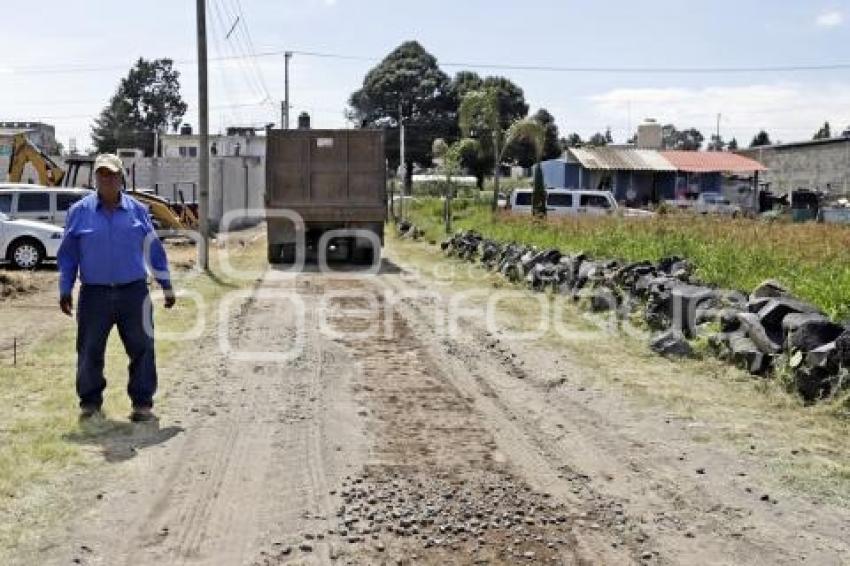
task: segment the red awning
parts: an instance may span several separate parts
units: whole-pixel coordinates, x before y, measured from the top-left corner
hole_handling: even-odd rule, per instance
[[[662,156],[680,171],[699,173],[716,172],[749,173],[768,170],[765,166],[755,160],[732,153],[716,151],[661,151]]]

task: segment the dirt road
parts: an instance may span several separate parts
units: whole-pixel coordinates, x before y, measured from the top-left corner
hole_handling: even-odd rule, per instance
[[[108,465],[76,481],[77,509],[64,532],[45,533],[37,548],[21,549],[19,563],[108,565],[139,564],[271,565],[288,563],[561,564],[842,564],[850,557],[850,515],[845,510],[761,486],[756,458],[694,441],[690,424],[634,403],[617,392],[579,385],[588,372],[600,371],[589,359],[573,359],[548,341],[524,342],[487,329],[483,312],[469,307],[450,333],[438,322],[458,309],[454,287],[410,272],[404,258],[391,253],[378,276],[306,273],[292,277],[270,270],[249,295],[229,299],[229,318],[210,331],[199,350],[187,353],[195,363],[171,391],[158,428],[132,427],[123,435],[105,435],[99,447]]]

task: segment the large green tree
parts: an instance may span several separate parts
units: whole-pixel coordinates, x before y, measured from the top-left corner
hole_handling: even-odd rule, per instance
[[[348,117],[360,127],[378,127],[386,129],[386,157],[393,169],[399,166],[399,124],[403,120],[405,127],[405,154],[408,176],[412,173],[412,167],[415,163],[426,168],[432,164],[433,141],[437,138],[452,140],[457,138],[457,103],[452,92],[452,84],[448,76],[439,68],[436,58],[428,52],[416,41],[408,41],[396,48],[365,76],[362,87],[350,95]]]
[[[115,152],[118,147],[141,148],[148,157],[154,153],[154,131],[165,132],[170,127],[176,130],[188,108],[180,94],[180,72],[174,69],[172,59],[147,60],[140,58],[121,81],[115,93],[92,126],[92,138],[97,152]]]
[[[502,130],[507,130],[515,121],[524,118],[528,115],[529,107],[525,100],[523,89],[505,77],[491,76],[484,79],[482,88],[495,92],[498,108],[498,112]]]
[[[470,92],[483,88],[483,79],[477,73],[470,71],[459,71],[452,80],[451,87],[452,94],[455,98],[455,102],[459,104],[463,97]]]

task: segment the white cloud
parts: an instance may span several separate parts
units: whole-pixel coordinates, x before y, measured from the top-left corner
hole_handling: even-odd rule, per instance
[[[591,109],[597,124],[623,124],[615,134],[615,139],[622,140],[630,135],[625,126],[626,116],[630,114],[632,130],[645,118],[654,118],[663,123],[673,123],[679,127],[697,127],[706,137],[716,130],[716,114],[721,113],[721,133],[726,140],[734,136],[741,143],[748,142],[759,129],[764,128],[775,138],[787,142],[810,138],[825,120],[829,121],[835,135],[850,125],[850,83],[823,84],[779,83],[742,86],[718,86],[702,88],[645,88],[615,89],[590,97]]]
[[[844,23],[844,17],[843,13],[837,10],[831,10],[820,13],[817,17],[815,22],[817,26],[829,28],[840,26]]]

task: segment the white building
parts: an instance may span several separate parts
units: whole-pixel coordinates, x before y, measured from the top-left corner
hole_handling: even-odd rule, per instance
[[[255,157],[265,157],[266,139],[264,135],[256,135],[253,129],[239,128],[228,128],[228,135],[209,135],[211,156],[230,157],[248,156]],[[165,134],[161,136],[161,157],[174,157],[197,158],[200,145],[200,135],[192,134],[190,129],[185,129],[179,134]]]

